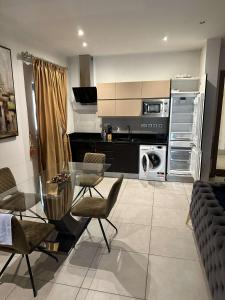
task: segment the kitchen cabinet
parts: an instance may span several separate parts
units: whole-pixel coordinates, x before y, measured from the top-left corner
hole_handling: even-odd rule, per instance
[[[106,171],[110,172],[113,171],[114,161],[114,152],[113,145],[112,143],[100,142],[96,142],[95,151],[97,153],[104,153],[106,156],[106,163],[112,164],[111,165],[111,167]]]
[[[170,96],[170,80],[163,80],[159,81],[146,81],[142,82],[142,89],[141,98],[169,98]]]
[[[141,114],[142,100],[140,99],[123,99],[121,100],[116,100],[115,103],[115,116],[130,116],[140,116]]]
[[[72,161],[81,162],[83,161],[84,156],[86,152],[100,153],[104,153],[106,156],[106,162],[112,165],[106,172],[112,172],[131,173],[138,174],[139,162],[139,144],[132,143],[126,142],[118,142],[120,143],[113,142],[91,141],[81,141],[71,140]]]
[[[116,99],[128,99],[141,98],[141,93],[142,83],[140,82],[120,82],[116,83]]]
[[[114,83],[99,83],[101,84],[97,84],[97,98],[100,99],[115,99],[116,97],[116,84]]]
[[[98,100],[97,107],[98,105],[97,112],[97,113],[99,117],[110,116],[115,116],[115,100]]]
[[[74,140],[70,141],[72,156],[72,161],[77,162],[82,162],[85,154],[87,152],[95,152],[95,142],[85,141],[72,141]]]
[[[139,165],[139,146],[138,144],[126,143],[115,143],[113,146],[114,150],[113,171],[115,172],[128,173],[132,173],[136,174],[138,173]]]

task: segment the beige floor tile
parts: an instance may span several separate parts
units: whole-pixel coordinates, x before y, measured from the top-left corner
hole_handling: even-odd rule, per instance
[[[97,219],[92,219],[87,228],[87,230],[85,230],[80,239],[78,244],[83,243],[87,243],[91,246],[100,246],[101,243],[103,239],[103,237],[99,223]],[[109,223],[104,220],[102,220],[102,223],[105,230],[107,230],[108,224]],[[109,217],[109,219],[111,219],[113,215],[112,212]]]
[[[118,202],[118,203],[125,204],[132,204],[137,206],[141,205],[145,205],[152,206],[153,204],[153,202],[154,192],[151,190],[147,192],[145,191],[131,190],[127,188],[126,188],[122,194]]]
[[[75,249],[71,251],[71,252],[68,256],[64,262],[64,265],[72,266],[76,267],[80,267],[89,268],[91,265],[97,253],[99,245],[94,246],[92,242],[83,242],[75,247]]]
[[[136,252],[141,253],[149,253],[150,233],[151,228],[150,226],[134,224],[123,223],[116,225],[118,229],[118,232],[115,236],[115,231],[110,225],[108,228],[107,233],[107,237],[111,242],[111,247],[115,249],[120,249],[126,251]]]
[[[153,209],[153,213],[152,226],[162,227],[173,228],[186,228],[186,226],[185,224],[188,212],[188,210],[176,209],[164,208],[158,207],[154,207]]]
[[[185,189],[183,185],[183,183],[177,182],[155,182],[155,191],[158,191],[162,193],[168,193],[168,191],[170,191],[176,194],[181,194],[185,195],[186,194]]]
[[[33,271],[36,277],[41,280],[54,282],[56,283],[79,287],[81,286],[89,267],[91,266],[97,253],[98,247],[89,246],[91,244],[87,242],[79,245],[70,254],[63,262],[63,264],[58,264],[51,260],[46,261],[45,259],[40,262],[36,262],[33,268]]]
[[[146,192],[154,191],[155,183],[156,182],[151,181],[147,181],[135,179],[127,179],[126,189],[129,190],[136,191],[134,190],[142,191],[148,193]]]
[[[118,295],[106,293],[101,292],[97,291],[89,290],[85,289],[81,289],[79,292],[78,296],[77,296],[76,300],[135,300],[135,298],[132,298]]]
[[[147,255],[128,252],[116,250],[112,250],[110,254],[103,255],[96,270],[91,284],[90,289],[126,296],[134,297],[143,299],[145,295],[146,280],[147,270],[147,263],[148,259]]]
[[[143,205],[138,206],[132,205],[123,204],[119,204],[116,208],[112,218],[113,223],[114,221],[118,223],[128,223],[144,225],[151,225],[152,212],[152,208],[151,206]]]
[[[11,282],[7,282],[3,279],[4,280],[0,279],[0,300],[5,300],[13,290],[13,289],[17,287],[17,285],[15,283]]]
[[[188,196],[190,196],[192,193],[193,187],[193,183],[184,183],[183,186],[184,184],[185,191]]]
[[[33,297],[33,294],[31,286],[29,280],[27,280],[21,285],[16,287],[12,292],[7,299],[12,300],[16,299],[31,300],[35,299],[39,300],[54,300],[58,299],[63,300],[75,300],[79,290],[79,288],[66,285],[62,285],[38,280],[35,280],[35,283],[38,294],[36,298]]]
[[[198,257],[191,229],[179,229],[173,228],[157,227],[153,227],[151,233],[150,254],[152,254],[170,257],[180,258],[187,259],[198,260]]]
[[[187,195],[177,194],[173,192],[168,191],[166,194],[158,191],[157,190],[154,194],[154,206],[157,207],[168,208],[183,209],[187,210],[188,208]]]
[[[209,300],[210,298],[208,292],[199,263],[197,262],[186,260],[170,258],[155,256],[149,256],[150,262],[149,274],[148,278],[147,299],[150,300]]]
[[[68,265],[64,265],[57,269],[57,270],[53,269],[49,269],[45,268],[39,269],[39,271],[36,270],[34,274],[36,278],[49,282],[50,281],[56,283],[79,287],[81,286],[86,274],[88,269],[87,268],[74,266],[72,267]]]

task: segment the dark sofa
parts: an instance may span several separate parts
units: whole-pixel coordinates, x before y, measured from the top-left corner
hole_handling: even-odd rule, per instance
[[[194,232],[202,259],[212,296],[214,300],[225,300],[225,209],[225,184],[214,184],[196,181],[193,187],[192,198],[190,206],[190,216],[192,221]]]

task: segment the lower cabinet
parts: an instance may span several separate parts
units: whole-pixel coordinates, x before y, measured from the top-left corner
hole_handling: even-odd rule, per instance
[[[114,172],[134,173],[138,173],[139,165],[139,145],[135,144],[121,143],[117,143],[119,144],[114,144],[114,157],[113,166]]]
[[[106,163],[112,164],[111,165],[111,167],[106,171],[109,172],[113,172],[114,160],[114,148],[112,143],[96,142],[95,152],[98,153],[104,153],[106,156]]]
[[[71,141],[70,144],[71,144],[72,160],[72,161],[77,162],[82,162],[84,158],[85,153],[88,152],[95,152],[95,143],[87,142],[75,141]]]
[[[94,142],[93,143],[87,142],[71,141],[72,160],[80,162],[83,161],[84,156],[86,152],[90,152],[103,153],[106,155],[106,162],[112,165],[106,172],[111,172],[132,173],[137,174],[139,167],[139,144],[123,143],[116,143]]]

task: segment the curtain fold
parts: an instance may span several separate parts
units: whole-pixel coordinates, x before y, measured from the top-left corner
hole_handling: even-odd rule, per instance
[[[40,59],[34,59],[33,64],[35,87],[35,96],[36,102],[39,138],[40,171],[47,170],[49,179],[63,169],[67,162],[71,160],[71,152],[68,137],[66,133],[67,129],[67,75],[65,69]]]

